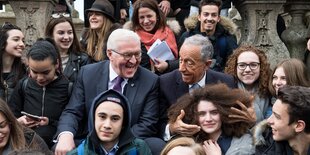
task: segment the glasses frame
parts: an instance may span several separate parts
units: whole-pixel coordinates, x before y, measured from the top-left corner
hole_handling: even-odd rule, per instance
[[[120,55],[126,60],[128,61],[129,60],[134,56],[134,58],[138,60],[141,59],[142,54],[140,51],[138,56],[137,53],[129,53],[131,54],[125,53],[120,53],[115,50],[111,49],[110,48],[111,51]]]
[[[252,62],[248,64],[243,62],[239,62],[241,63],[237,63],[237,68],[241,70],[245,70],[248,66],[251,70],[255,70],[259,68],[260,67],[260,63],[258,62]],[[240,68],[240,64],[246,65],[245,66],[245,68]],[[257,67],[254,68],[250,66],[254,64],[258,65],[257,66]]]

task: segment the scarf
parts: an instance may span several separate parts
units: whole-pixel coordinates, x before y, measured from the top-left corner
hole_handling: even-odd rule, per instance
[[[255,96],[254,103],[254,108],[256,115],[256,119],[257,117],[256,123],[260,122],[260,121],[264,120],[267,115],[268,105],[269,107],[270,101],[268,97],[260,97],[259,93],[258,92],[258,85],[255,85],[252,90],[247,90],[248,91],[253,95]],[[238,87],[239,89],[246,90],[246,89],[244,85],[241,81],[238,80]]]
[[[141,40],[141,41],[145,46],[148,51],[149,49],[156,40],[159,39],[162,41],[166,41],[168,45],[173,53],[175,58],[177,59],[178,57],[178,50],[174,33],[172,31],[169,27],[166,26],[165,28],[159,29],[153,34],[147,32],[141,29],[137,30],[136,33],[140,36]]]

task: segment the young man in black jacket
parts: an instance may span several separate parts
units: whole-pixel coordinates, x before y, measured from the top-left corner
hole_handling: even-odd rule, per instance
[[[278,98],[274,104],[272,110],[272,114],[267,120],[269,127],[266,125],[264,129],[260,124],[255,128],[255,134],[254,134],[256,146],[256,154],[273,155],[287,155],[291,154],[298,155],[310,155],[310,119],[309,115],[310,111],[310,89],[306,87],[296,86],[285,86],[279,89],[278,94]],[[256,134],[260,131],[262,131],[262,135]]]

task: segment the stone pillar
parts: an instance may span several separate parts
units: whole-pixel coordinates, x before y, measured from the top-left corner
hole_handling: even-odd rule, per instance
[[[39,37],[44,37],[44,31],[45,27],[51,16],[51,14],[56,3],[58,3],[58,0],[9,0],[9,2],[15,14],[16,20],[16,25],[17,25],[21,28],[24,33],[25,37],[25,43],[27,47],[31,46]]]
[[[240,44],[249,44],[254,45],[259,48],[265,51],[268,57],[270,63],[273,68],[277,63],[285,58],[289,58],[289,53],[286,47],[279,37],[277,33],[276,27],[276,23],[278,14],[283,12],[282,7],[286,0],[236,0],[236,6],[242,18],[241,37]]]
[[[292,58],[297,58],[303,60],[304,60],[305,54],[306,45],[307,41],[306,42],[307,29],[306,25],[304,21],[304,17],[306,13],[306,12],[310,10],[310,1],[302,0],[287,0],[287,2],[285,5],[285,11],[289,13],[290,14],[292,18],[290,23],[288,27],[282,34],[282,38],[289,51]]]

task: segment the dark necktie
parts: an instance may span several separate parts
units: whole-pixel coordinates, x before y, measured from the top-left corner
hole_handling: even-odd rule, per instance
[[[122,88],[121,84],[124,80],[122,77],[118,76],[117,76],[115,80],[115,81],[114,85],[112,89],[117,91],[121,93],[122,93]]]

